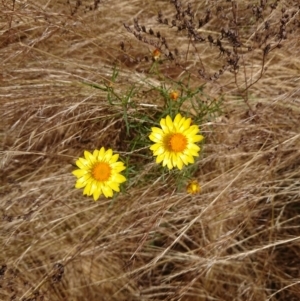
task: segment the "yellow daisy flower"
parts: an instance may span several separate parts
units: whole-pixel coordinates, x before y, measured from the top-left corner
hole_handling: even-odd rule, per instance
[[[98,200],[102,192],[106,198],[113,196],[113,191],[120,192],[119,185],[127,180],[120,172],[126,169],[123,163],[118,161],[119,155],[113,153],[112,149],[108,149],[106,152],[104,146],[99,150],[94,150],[93,154],[87,151],[84,151],[84,158],[80,158],[76,161],[76,165],[80,168],[71,172],[78,178],[74,187],[79,189],[84,187],[83,194],[86,195],[93,195],[94,201]]]
[[[201,190],[201,188],[199,184],[196,180],[191,181],[189,184],[188,184],[186,189],[187,191],[187,193],[192,194],[196,194],[200,192]]]
[[[199,129],[197,125],[191,125],[191,118],[182,117],[181,114],[177,114],[173,122],[169,114],[166,118],[162,118],[160,122],[161,128],[156,127],[152,127],[152,131],[148,138],[155,143],[150,148],[153,152],[153,156],[157,156],[156,163],[161,163],[171,169],[175,167],[181,170],[183,165],[187,165],[190,163],[194,163],[194,157],[197,157],[201,148],[194,143],[200,141],[204,138],[202,135],[198,135]]]

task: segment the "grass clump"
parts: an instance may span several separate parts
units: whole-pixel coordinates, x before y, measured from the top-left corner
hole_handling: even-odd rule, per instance
[[[36,3],[1,1],[0,51],[2,59],[1,84],[1,146],[0,211],[1,217],[0,300],[100,300],[157,300],[271,300],[298,300],[300,296],[299,283],[299,221],[300,155],[298,71],[300,67],[299,56],[299,3],[295,1],[216,1],[167,2],[71,1],[41,1]],[[182,168],[170,170],[156,163],[151,151],[151,128],[160,126],[160,121],[168,116],[173,120],[177,114],[192,119],[192,125],[198,125],[205,140],[195,162]],[[95,202],[74,188],[76,180],[71,173],[84,150],[98,150],[103,147],[117,152],[126,168],[123,173],[127,180],[112,199],[101,197]]]

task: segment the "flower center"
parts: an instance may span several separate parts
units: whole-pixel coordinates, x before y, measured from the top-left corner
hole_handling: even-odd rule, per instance
[[[181,152],[186,149],[187,143],[187,139],[183,134],[179,133],[174,133],[173,135],[172,133],[168,141],[168,146],[171,151],[176,152]]]
[[[105,162],[97,162],[92,169],[92,175],[95,180],[100,181],[106,181],[110,178],[111,172],[111,168],[109,164]]]

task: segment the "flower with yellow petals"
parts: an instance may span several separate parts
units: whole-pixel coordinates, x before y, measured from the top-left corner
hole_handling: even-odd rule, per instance
[[[199,156],[200,147],[194,143],[199,142],[205,137],[199,135],[199,129],[197,125],[191,125],[191,118],[182,117],[178,112],[173,121],[169,115],[164,118],[162,118],[160,122],[161,128],[156,127],[152,127],[152,131],[148,138],[155,143],[149,148],[153,151],[153,155],[156,156],[156,163],[162,163],[163,166],[166,166],[170,169],[176,167],[181,170],[183,166],[194,162],[194,157]]]
[[[95,150],[92,154],[88,151],[84,151],[84,158],[80,158],[76,161],[76,165],[80,168],[72,172],[77,178],[75,188],[84,188],[83,194],[88,196],[93,195],[94,200],[97,201],[102,193],[107,198],[113,196],[113,191],[120,192],[119,185],[127,180],[120,172],[126,169],[123,163],[118,161],[119,155],[113,153],[112,149],[108,149],[106,152],[104,146],[99,150]]]
[[[192,194],[196,194],[200,192],[201,190],[201,188],[199,184],[196,180],[191,181],[189,184],[188,184],[186,189],[187,191],[187,193]]]

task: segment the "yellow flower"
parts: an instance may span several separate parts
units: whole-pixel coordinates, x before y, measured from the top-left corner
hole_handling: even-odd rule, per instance
[[[194,157],[197,157],[201,148],[194,143],[201,141],[204,137],[201,135],[196,135],[199,133],[199,129],[197,125],[191,125],[191,118],[182,117],[181,114],[177,114],[173,122],[169,115],[160,121],[161,128],[153,127],[149,139],[155,143],[150,148],[153,152],[153,156],[157,156],[156,163],[161,163],[171,169],[175,167],[181,170],[183,165],[187,165],[190,163],[194,163]]]
[[[175,90],[176,91],[171,91],[169,94],[170,99],[174,100],[175,102],[177,100],[179,96],[179,92]]]
[[[84,158],[80,158],[76,161],[76,165],[80,168],[71,172],[78,178],[74,187],[79,189],[84,187],[83,194],[86,195],[93,195],[94,201],[98,200],[102,192],[106,198],[113,196],[113,191],[120,192],[119,185],[127,180],[122,174],[119,173],[125,169],[124,163],[118,161],[119,155],[113,153],[112,149],[108,149],[106,152],[104,146],[99,150],[94,150],[93,154],[87,151],[84,151]]]
[[[191,181],[189,184],[188,184],[186,189],[189,194],[196,194],[200,192],[201,190],[201,188],[199,184],[196,180]]]

